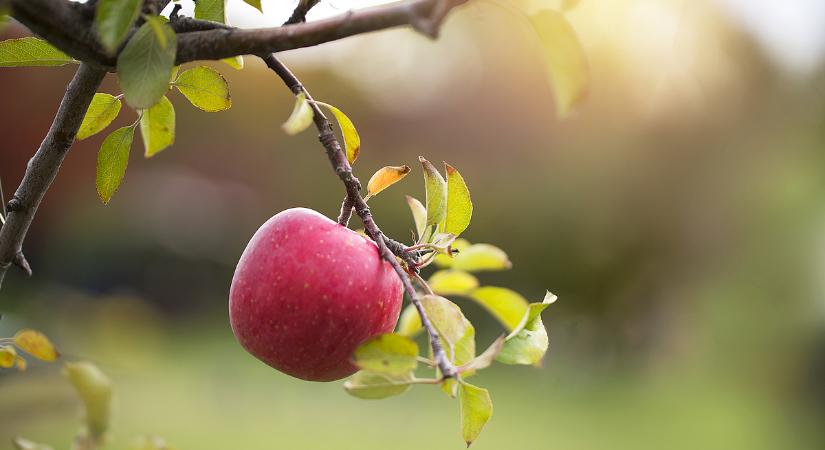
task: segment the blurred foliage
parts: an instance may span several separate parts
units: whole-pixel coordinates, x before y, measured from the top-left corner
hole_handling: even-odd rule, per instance
[[[499,365],[472,382],[494,391],[497,412],[473,448],[577,449],[822,448],[825,438],[821,425],[825,411],[825,323],[823,319],[825,211],[825,78],[821,70],[802,77],[786,74],[737,26],[702,6],[683,16],[684,39],[663,38],[661,28],[621,22],[632,14],[614,2],[583,2],[571,13],[591,60],[592,91],[578,113],[558,123],[540,61],[481,6],[455,15],[436,44],[399,30],[357,38],[284,57],[315,95],[345,109],[363,138],[357,176],[364,180],[386,164],[410,164],[422,153],[455,163],[473,193],[473,225],[462,235],[474,242],[494,242],[508,253],[514,271],[478,274],[481,285],[512,286],[532,300],[548,289],[560,297],[545,319],[551,345],[543,370]],[[458,405],[432,389],[381,402],[361,402],[342,393],[340,384],[312,384],[289,379],[255,361],[234,342],[226,320],[226,298],[234,264],[252,232],[275,212],[299,204],[336,216],[343,193],[312,133],[285,137],[278,128],[295,98],[250,57],[245,71],[223,71],[233,87],[233,107],[220,115],[203,115],[191,108],[178,111],[176,144],[148,162],[133,154],[128,181],[107,208],[97,203],[93,176],[100,135],[75,144],[25,243],[35,277],[10,272],[2,293],[1,336],[29,326],[45,331],[67,357],[94,360],[117,385],[111,448],[125,448],[133,435],[148,433],[165,436],[180,449],[273,448],[399,449],[454,448]],[[0,174],[8,194],[49,124],[72,68],[0,70],[0,87],[8,92],[0,109]],[[76,430],[76,399],[55,368],[33,360],[25,376],[9,370],[0,375],[0,443],[19,435],[59,444]],[[411,243],[412,220],[403,194],[424,198],[419,179],[405,180],[369,201],[377,221],[389,235]],[[504,329],[474,302],[456,299],[475,326],[479,348],[486,348]],[[4,35],[19,36],[20,30],[11,25]]]

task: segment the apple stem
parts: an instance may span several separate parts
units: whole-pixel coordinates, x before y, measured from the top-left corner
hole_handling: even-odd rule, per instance
[[[407,295],[419,314],[423,328],[427,330],[435,361],[444,379],[458,376],[457,369],[447,356],[438,333],[426,313],[411,280],[410,270],[413,276],[418,276],[417,269],[420,264],[418,252],[409,252],[406,246],[385,236],[376,223],[367,204],[361,194],[361,183],[355,176],[344,152],[333,131],[332,124],[297,77],[271,53],[260,56],[269,68],[275,72],[295,95],[304,94],[314,115],[313,120],[319,132],[319,138],[336,173],[346,187],[347,195],[343,203],[339,224],[345,225],[351,216],[353,208],[362,221],[366,233],[376,244],[382,257],[390,264],[400,279]],[[402,267],[399,257],[409,269]]]

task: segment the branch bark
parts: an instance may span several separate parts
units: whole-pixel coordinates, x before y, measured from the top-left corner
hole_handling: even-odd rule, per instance
[[[314,113],[313,118],[315,125],[319,132],[319,139],[325,150],[334,170],[345,186],[347,197],[344,207],[350,203],[362,221],[366,232],[378,247],[380,255],[390,264],[399,277],[406,293],[417,310],[423,327],[427,330],[436,364],[445,378],[455,377],[458,372],[447,356],[438,333],[426,313],[408,274],[388,246],[387,239],[376,223],[365,200],[360,194],[361,184],[354,174],[343,150],[335,135],[331,124],[309,93],[296,76],[273,55],[261,56],[267,66],[274,71],[294,94],[304,93]]]
[[[0,286],[9,267],[13,263],[19,266],[30,275],[31,270],[22,252],[22,245],[29,227],[46,192],[52,183],[74,139],[88,107],[106,72],[101,69],[82,63],[68,87],[49,131],[39,148],[28,164],[26,172],[20,185],[8,205],[8,215],[5,223],[0,230]]]

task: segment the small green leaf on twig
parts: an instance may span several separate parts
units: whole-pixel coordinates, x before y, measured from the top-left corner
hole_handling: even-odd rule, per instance
[[[11,39],[0,42],[0,67],[39,66],[61,66],[76,61],[44,40],[33,37],[25,37],[17,39]]]
[[[447,178],[447,204],[444,231],[458,236],[469,226],[472,217],[473,205],[470,196],[469,190],[463,178],[459,172],[449,164],[445,163]]]
[[[440,295],[465,295],[479,286],[479,282],[477,278],[469,273],[463,271],[453,270],[441,270],[432,274],[428,280],[428,284],[433,291]]]
[[[136,109],[146,109],[158,102],[168,89],[169,76],[173,69],[176,55],[177,41],[177,36],[170,26],[164,22],[166,20],[156,16],[148,16],[146,21],[130,39],[119,55],[117,61],[117,74],[127,102]],[[158,30],[164,37],[165,45],[158,37]]]
[[[410,387],[411,378],[409,374],[399,376],[395,376],[383,373],[377,373],[366,371],[359,371],[344,383],[344,388],[349,394],[362,399],[380,399],[401,394],[407,391]]]
[[[97,93],[95,94],[77,133],[77,139],[82,140],[100,132],[110,125],[119,113],[122,105],[120,99],[109,94],[103,93]]]
[[[470,297],[476,301],[484,307],[506,327],[508,331],[513,330],[521,321],[528,308],[528,302],[521,295],[514,291],[506,288],[489,286],[485,286],[474,290],[470,293]]]
[[[485,424],[488,422],[492,415],[493,409],[492,402],[488,390],[464,383],[460,387],[459,391],[461,415],[462,431],[463,437],[468,447],[476,440]]]
[[[228,84],[225,78],[218,72],[208,67],[200,66],[182,72],[177,78],[173,84],[192,104],[203,111],[212,112],[216,112],[225,110],[231,107],[232,103]]]
[[[114,194],[118,189],[124,177],[128,161],[130,151],[134,136],[134,126],[127,126],[114,131],[104,140],[98,153],[96,173],[96,186],[98,194],[104,204],[108,204]]]
[[[406,196],[406,200],[412,213],[416,229],[417,237],[420,241],[425,231],[427,224],[427,211],[423,204],[418,200],[410,196]]]
[[[433,165],[423,157],[419,156],[419,160],[424,171],[426,194],[427,226],[439,225],[445,219],[447,207],[447,184],[443,177]]]
[[[110,54],[114,54],[118,47],[126,37],[129,31],[139,16],[141,6],[143,2],[140,0],[99,0],[95,12],[95,30],[104,48]]]
[[[500,363],[509,364],[540,365],[541,361],[549,346],[549,340],[546,329],[539,315],[551,304],[556,301],[557,297],[548,291],[543,302],[530,304],[522,319],[507,337],[502,350],[496,358]]]
[[[316,102],[316,104],[325,107],[331,111],[335,117],[341,130],[344,140],[347,159],[350,164],[353,164],[358,157],[360,152],[361,142],[360,136],[357,131],[353,123],[346,114],[345,114],[339,109],[329,104],[321,102]]]
[[[312,124],[313,118],[313,112],[307,101],[306,96],[302,91],[296,97],[296,101],[292,112],[290,116],[282,126],[282,129],[289,135],[295,135],[307,129]]]
[[[140,129],[145,149],[145,157],[148,158],[153,156],[174,143],[176,119],[174,107],[167,97],[163,96],[160,101],[150,108],[144,111],[140,120]]]

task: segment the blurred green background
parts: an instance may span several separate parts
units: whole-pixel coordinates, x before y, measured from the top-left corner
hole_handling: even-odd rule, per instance
[[[496,366],[475,379],[491,391],[496,411],[474,449],[825,449],[825,171],[825,7],[819,0],[769,1],[584,0],[569,16],[589,55],[592,82],[588,99],[570,119],[558,121],[537,47],[523,19],[483,2],[455,11],[436,42],[402,29],[382,32],[282,55],[316,97],[344,109],[358,126],[364,145],[355,171],[364,181],[381,165],[413,164],[418,154],[459,167],[474,194],[475,216],[466,238],[503,247],[515,265],[512,271],[482,275],[484,283],[511,287],[537,302],[548,288],[560,298],[544,315],[552,343],[543,368]],[[215,64],[231,83],[234,105],[228,112],[209,114],[195,110],[179,94],[170,94],[177,110],[177,144],[148,161],[135,144],[124,184],[109,206],[102,206],[93,187],[96,152],[105,133],[75,144],[40,210],[24,247],[35,274],[29,280],[13,269],[0,292],[0,337],[24,327],[38,328],[52,337],[67,359],[93,360],[115,380],[116,404],[110,448],[123,448],[137,433],[159,434],[182,450],[460,448],[458,403],[423,385],[400,397],[370,403],[347,396],[339,383],[317,384],[290,379],[247,355],[234,340],[227,321],[227,294],[234,266],[249,237],[268,217],[288,207],[307,206],[334,217],[344,194],[312,132],[289,138],[279,128],[293,107],[290,93],[260,63],[249,57],[243,72]],[[73,67],[0,70],[0,172],[7,197],[21,179],[26,163],[48,128]],[[0,449],[18,434],[65,449],[78,424],[78,402],[56,365],[34,363],[26,373],[0,372]],[[417,172],[370,202],[378,222],[388,234],[407,241],[413,224],[402,195],[424,196],[421,175]],[[280,0],[264,1],[267,16],[255,16],[241,1],[230,1],[232,23],[247,26],[279,23],[292,5]],[[481,347],[503,330],[478,307],[457,299],[478,330]],[[323,3],[312,19],[367,3],[338,0]],[[119,94],[115,77],[109,76],[101,90]],[[26,30],[11,25],[2,37],[22,36]],[[135,113],[125,109],[117,123],[131,123]]]

